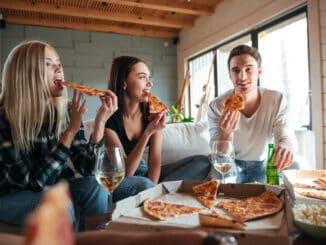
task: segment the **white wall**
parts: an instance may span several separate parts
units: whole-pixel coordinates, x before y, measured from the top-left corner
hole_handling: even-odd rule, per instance
[[[326,111],[322,109],[322,97],[326,92],[326,0],[262,0],[258,1],[254,0],[222,0],[217,6],[213,15],[199,18],[196,22],[194,28],[187,30],[183,30],[180,34],[180,40],[177,51],[178,63],[178,71],[179,91],[181,88],[185,70],[185,64],[189,58],[209,48],[247,31],[253,28],[258,27],[268,21],[290,10],[307,3],[308,9],[308,25],[309,31],[310,55],[311,73],[310,77],[312,84],[312,116],[313,129],[315,136],[316,168],[324,168],[325,166],[326,136],[322,136],[326,126],[323,122],[323,113],[326,122]],[[320,50],[321,43],[319,37],[320,31],[322,35],[323,52],[324,86],[322,87],[320,63],[321,65]],[[322,94],[321,92],[323,87],[325,88]]]

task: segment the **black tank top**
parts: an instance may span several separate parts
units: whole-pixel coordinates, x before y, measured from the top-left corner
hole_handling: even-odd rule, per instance
[[[123,119],[121,111],[118,110],[118,111],[113,114],[106,123],[105,127],[111,129],[116,132],[124,148],[125,153],[128,155],[136,145],[138,142],[138,140],[129,140],[129,139],[126,134],[124,126]],[[149,109],[148,105],[144,104],[142,111],[143,125],[143,130],[145,130],[149,122],[148,119],[149,113]]]

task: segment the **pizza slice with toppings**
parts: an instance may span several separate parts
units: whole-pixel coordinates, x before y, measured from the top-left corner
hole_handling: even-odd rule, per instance
[[[95,88],[83,85],[69,82],[65,81],[59,81],[57,82],[67,87],[69,87],[80,92],[90,96],[103,96],[108,92],[105,90],[97,89]]]
[[[199,214],[199,218],[200,224],[201,226],[216,227],[226,228],[237,229],[244,229],[246,225],[241,222],[229,218],[214,211],[213,210],[211,214]]]
[[[154,114],[162,112],[164,113],[169,112],[169,110],[167,106],[155,96],[151,93],[148,93],[149,108],[149,112],[150,114]]]
[[[239,111],[243,109],[244,109],[244,99],[241,93],[237,92],[236,92],[227,98],[224,104],[224,109],[226,110],[235,111]]]
[[[308,197],[315,198],[319,199],[326,200],[326,191],[323,189],[307,188],[293,187],[295,192],[303,196]]]
[[[211,208],[214,206],[216,198],[216,194],[218,190],[218,188],[220,184],[219,180],[213,180],[197,185],[193,186],[192,188],[197,200],[203,205],[206,207]]]
[[[168,219],[180,217],[189,215],[196,214],[204,210],[205,210],[205,208],[201,208],[180,204],[174,204],[165,202],[158,200],[148,199],[144,201],[143,208],[146,213],[155,218],[161,220],[168,220]]]
[[[228,201],[223,201],[218,203],[217,207],[224,210],[233,217],[237,219],[238,221],[243,222],[267,216],[278,213],[283,207],[284,201],[278,198],[272,191],[266,191],[257,196],[250,197],[238,200]]]
[[[326,177],[318,177],[318,178],[314,180],[314,182],[322,186],[325,186],[326,188]]]

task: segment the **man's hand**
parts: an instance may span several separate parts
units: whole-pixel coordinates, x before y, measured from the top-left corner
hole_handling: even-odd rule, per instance
[[[290,142],[284,141],[282,142],[281,140],[281,142],[277,144],[275,151],[274,164],[276,168],[278,171],[283,169],[292,165],[293,161],[294,153],[293,148]]]
[[[238,111],[224,110],[219,122],[219,139],[224,140],[228,140],[232,139],[233,133],[235,131],[238,129],[238,126],[240,118],[240,112]]]

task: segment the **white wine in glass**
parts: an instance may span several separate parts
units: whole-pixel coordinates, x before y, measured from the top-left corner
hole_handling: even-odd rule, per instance
[[[102,185],[108,192],[108,212],[112,215],[113,212],[112,193],[121,183],[125,176],[125,165],[123,157],[121,151],[119,147],[111,147],[107,146],[107,147],[97,149],[96,154],[96,161],[94,173],[98,183]],[[106,223],[98,225],[98,229],[102,230],[107,228],[109,221],[104,222]]]
[[[232,141],[218,140],[212,142],[211,149],[211,162],[216,171],[218,171],[221,175],[222,177],[220,182],[225,183],[225,177],[227,176],[228,180],[230,180],[230,182],[236,182],[236,177],[237,173],[235,164],[235,160],[234,149]]]

